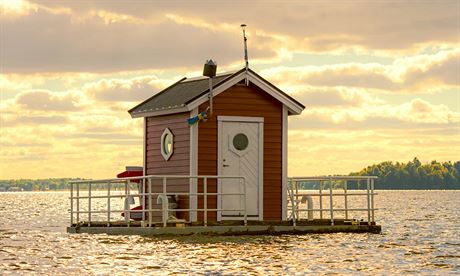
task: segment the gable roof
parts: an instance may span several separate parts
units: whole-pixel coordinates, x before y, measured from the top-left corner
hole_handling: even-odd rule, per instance
[[[189,111],[206,101],[209,90],[209,78],[203,77],[188,79],[184,78],[149,98],[128,111],[133,118],[139,117],[156,116]],[[250,69],[248,69],[248,75],[250,82],[258,86],[263,90],[273,96],[287,106],[291,114],[300,114],[305,107],[300,103],[267,81]],[[246,70],[244,68],[233,73],[222,73],[212,78],[213,86],[213,93],[215,96],[232,86],[246,77]]]

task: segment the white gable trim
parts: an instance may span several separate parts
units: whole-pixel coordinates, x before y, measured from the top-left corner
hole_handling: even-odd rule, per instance
[[[269,85],[262,79],[256,75],[249,71],[249,81],[254,84],[285,105],[289,111],[293,114],[297,115],[301,113],[304,108],[293,101]],[[228,89],[242,80],[246,78],[246,72],[241,72],[241,73],[226,81],[221,85],[213,89],[213,96],[216,96],[221,93]],[[187,105],[188,109],[191,110],[208,101],[208,93],[200,97]]]

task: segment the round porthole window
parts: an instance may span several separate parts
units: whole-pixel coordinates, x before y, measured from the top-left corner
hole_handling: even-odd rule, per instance
[[[173,135],[171,131],[167,128],[166,128],[161,137],[161,153],[163,157],[166,161],[170,158],[173,152]]]
[[[233,139],[233,144],[234,148],[240,151],[241,151],[245,150],[248,146],[249,142],[248,138],[245,134],[241,133],[237,134],[236,134]]]

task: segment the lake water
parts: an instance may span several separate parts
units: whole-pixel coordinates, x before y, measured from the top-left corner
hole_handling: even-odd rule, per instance
[[[66,234],[66,227],[69,223],[69,210],[68,192],[42,192],[0,193],[0,270],[1,274],[127,274],[131,273],[150,274],[290,274],[422,274],[431,275],[460,274],[460,191],[380,191],[376,199],[376,206],[383,209],[376,212],[376,221],[383,226],[383,234],[352,234],[348,233],[306,235],[213,237],[194,236],[177,238],[149,238],[137,236],[118,236],[75,234]]]

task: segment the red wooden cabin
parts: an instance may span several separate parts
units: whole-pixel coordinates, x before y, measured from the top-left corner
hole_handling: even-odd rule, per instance
[[[211,116],[209,109],[209,78],[203,77],[190,79],[184,78],[128,111],[133,118],[144,117],[144,175],[238,175],[246,177],[247,191],[248,198],[246,202],[249,220],[286,220],[287,192],[287,138],[288,116],[301,114],[304,106],[251,70],[242,69],[236,72],[220,74],[213,78],[213,111]],[[167,192],[202,192],[202,181],[179,179],[174,181],[168,180]],[[208,198],[208,208],[237,207],[243,203],[236,196],[214,196]],[[239,186],[208,179],[208,192],[238,192]],[[203,208],[203,198],[181,196],[178,203],[180,209]],[[220,211],[208,213],[208,220],[241,220],[241,213],[230,211]],[[191,221],[202,220],[203,213],[189,212],[178,212],[177,217]],[[208,118],[190,126],[187,120],[197,115],[206,110]],[[161,182],[155,183],[152,190],[161,191]],[[245,85],[247,77],[249,84]],[[228,182],[233,180],[219,180]]]

